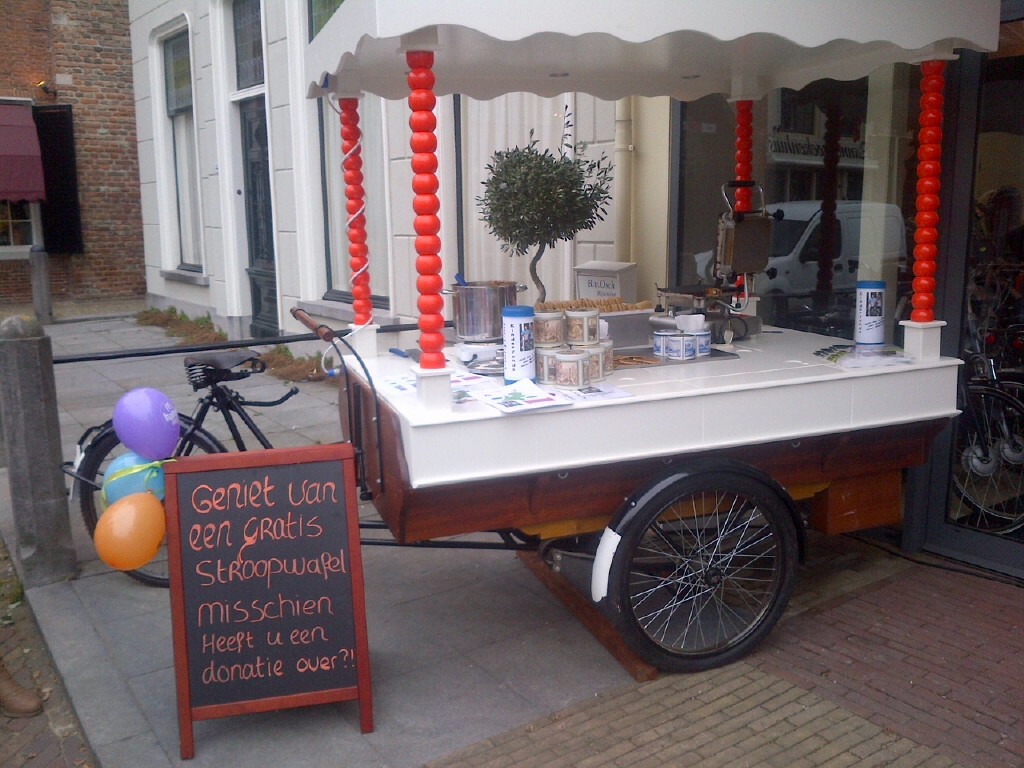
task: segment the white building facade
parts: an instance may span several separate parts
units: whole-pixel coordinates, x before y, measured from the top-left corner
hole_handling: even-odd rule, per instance
[[[148,299],[156,307],[172,306],[192,316],[209,314],[232,338],[265,337],[301,330],[287,312],[294,305],[335,322],[351,318],[345,188],[337,106],[327,100],[307,99],[302,54],[313,33],[321,2],[262,0],[132,0],[130,8]],[[440,99],[436,108],[444,275],[448,284],[460,270],[467,280],[511,280],[528,285],[528,257],[506,256],[480,220],[477,202],[488,161],[496,150],[525,145],[532,129],[542,145],[557,153],[569,111],[573,142],[586,142],[588,159],[607,155],[618,167],[632,152],[621,104],[608,103],[577,93],[548,99],[513,93],[487,102],[455,96]],[[418,316],[407,103],[365,95],[359,103],[371,284],[376,322],[411,320]],[[573,266],[592,260],[616,260],[615,181],[612,201],[604,221],[572,242],[548,250],[539,266],[550,300],[573,299]],[[658,258],[664,265],[666,217],[661,203]],[[657,149],[657,165],[667,167],[668,140]],[[536,295],[532,285],[519,303],[532,303]],[[664,281],[664,266],[647,281]],[[661,201],[669,200],[665,187],[655,190]]]

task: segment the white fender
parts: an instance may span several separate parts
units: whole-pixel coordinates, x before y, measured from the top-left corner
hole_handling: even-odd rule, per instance
[[[599,543],[593,563],[591,585],[591,595],[594,602],[599,602],[607,595],[610,570],[615,553],[622,537],[612,529],[606,527]]]

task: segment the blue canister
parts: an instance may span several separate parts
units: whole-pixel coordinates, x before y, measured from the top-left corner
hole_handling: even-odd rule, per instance
[[[502,331],[504,364],[503,369],[505,384],[525,379],[536,380],[535,348],[533,327],[534,321],[534,310],[531,306],[507,305],[502,308]]]

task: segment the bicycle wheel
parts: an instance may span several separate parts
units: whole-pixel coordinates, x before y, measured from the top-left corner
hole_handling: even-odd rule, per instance
[[[94,439],[86,449],[77,473],[81,479],[76,480],[76,491],[81,501],[81,513],[90,537],[94,535],[97,522],[103,510],[100,491],[107,467],[113,459],[127,451],[111,426],[106,426]],[[227,450],[215,437],[200,429],[194,429],[190,418],[179,414],[182,437],[173,456],[183,456],[201,453],[223,453]],[[157,556],[149,563],[139,569],[123,571],[130,577],[149,586],[167,587],[169,583],[166,546],[161,546]]]
[[[674,672],[695,672],[727,664],[745,655],[764,638],[784,612],[794,587],[799,558],[799,542],[795,519],[775,488],[746,473],[714,469],[651,483],[652,493],[641,501],[621,531],[622,538],[612,560],[608,595],[616,609],[621,633],[635,653],[658,668]]]
[[[954,448],[953,479],[954,497],[951,501],[949,519],[955,524],[991,533],[1007,533],[1024,525],[1024,403],[1003,390],[979,384],[970,384],[967,389],[968,402],[961,404],[962,414],[957,418]]]

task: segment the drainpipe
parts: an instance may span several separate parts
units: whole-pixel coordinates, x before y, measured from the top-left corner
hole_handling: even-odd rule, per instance
[[[616,198],[614,202],[614,214],[615,256],[617,261],[631,262],[632,204],[633,127],[632,122],[632,99],[627,97],[615,101],[615,141],[613,153]]]

